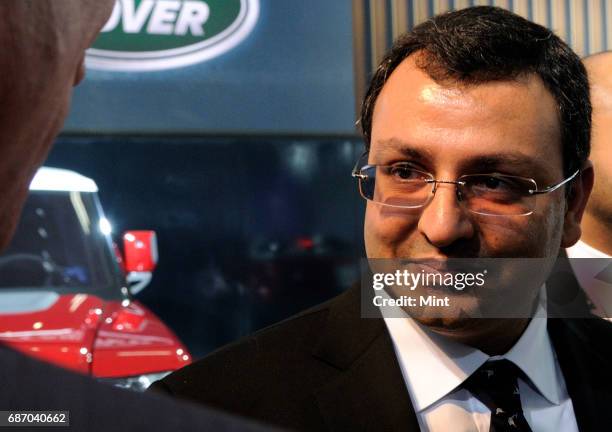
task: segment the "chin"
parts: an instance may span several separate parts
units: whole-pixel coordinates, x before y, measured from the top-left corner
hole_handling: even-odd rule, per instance
[[[481,318],[465,318],[453,317],[451,318],[435,318],[415,319],[420,323],[435,333],[440,335],[468,345],[476,344],[481,340],[483,336],[491,332],[501,324],[500,321],[504,321],[503,319]]]
[[[459,335],[468,332],[474,331],[482,327],[484,323],[480,323],[480,321],[489,321],[490,319],[473,318],[465,317],[413,317],[416,321],[437,333],[447,335]]]

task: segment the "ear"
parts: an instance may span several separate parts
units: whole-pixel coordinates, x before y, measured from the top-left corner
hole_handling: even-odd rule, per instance
[[[85,76],[85,54],[84,52],[80,60],[77,68],[75,72],[74,82],[73,85],[76,86],[80,84],[83,80]]]
[[[593,187],[594,179],[594,171],[591,161],[587,161],[580,173],[571,183],[570,188],[570,192],[566,199],[566,209],[561,247],[566,248],[573,246],[580,238],[582,233],[581,226],[581,221],[590,195]]]

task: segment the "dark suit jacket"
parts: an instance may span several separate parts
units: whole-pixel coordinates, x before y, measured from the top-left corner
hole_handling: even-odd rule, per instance
[[[546,283],[548,306],[547,311],[549,317],[562,318],[588,318],[592,317],[592,306],[587,296],[581,287],[572,268],[568,256],[563,248],[560,252],[559,257]]]
[[[131,432],[178,431],[262,431],[271,429],[258,426],[252,423],[208,409],[178,402],[169,398],[157,395],[143,394],[121,390],[34,360],[21,354],[0,346],[0,410],[16,410],[20,411],[51,410],[70,411],[70,428],[49,428],[54,430]],[[16,430],[50,430],[46,428],[35,428],[17,427]]]
[[[298,430],[370,431],[418,431],[418,423],[406,389],[386,326],[381,319],[360,319],[359,289],[352,289],[331,301],[257,333],[239,342],[221,349],[206,358],[172,374],[153,386],[155,390]],[[577,320],[549,319],[548,329],[564,375],[580,429],[584,431],[599,431],[612,429],[612,324],[596,318]]]

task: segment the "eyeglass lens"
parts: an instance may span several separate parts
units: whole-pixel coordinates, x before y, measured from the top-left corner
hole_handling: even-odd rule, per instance
[[[527,215],[533,211],[535,204],[535,197],[528,191],[538,189],[533,180],[518,177],[494,174],[482,175],[466,175],[459,178],[456,185],[457,189],[457,196],[461,204],[471,212],[488,215]],[[431,175],[405,166],[366,166],[360,172],[365,176],[360,179],[360,190],[363,197],[367,199],[384,205],[405,208],[419,208],[424,206],[432,199],[435,182]]]

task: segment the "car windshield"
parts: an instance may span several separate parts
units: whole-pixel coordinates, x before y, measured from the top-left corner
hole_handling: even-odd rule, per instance
[[[0,255],[0,293],[11,290],[55,292],[59,294],[80,293],[93,294],[105,299],[121,298],[119,269],[114,257],[108,233],[103,233],[104,227],[108,227],[108,222],[104,219],[95,193],[89,192],[49,191],[31,191],[25,206],[13,240],[4,254]]]

